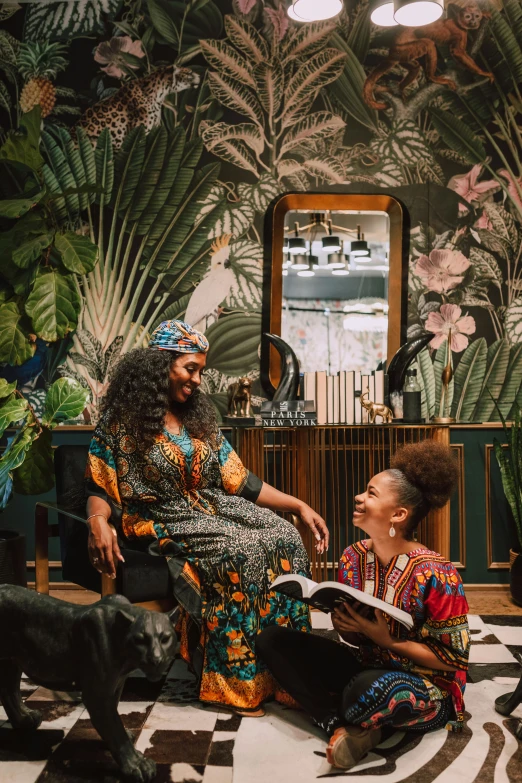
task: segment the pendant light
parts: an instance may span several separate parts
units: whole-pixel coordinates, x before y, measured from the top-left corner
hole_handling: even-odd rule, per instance
[[[342,268],[346,265],[347,258],[344,253],[332,253],[328,255],[328,267],[332,269],[332,270]]]
[[[332,275],[339,276],[346,276],[350,274],[349,267],[349,258],[343,254],[339,254],[339,258],[345,258],[344,263],[342,266],[334,268],[332,271]]]
[[[291,264],[292,269],[301,271],[308,270],[309,267],[308,262],[308,257],[303,254],[297,254],[299,255],[294,255]]]
[[[297,272],[297,275],[301,277],[310,277],[315,276],[314,266],[317,266],[319,261],[318,256],[312,255],[311,251],[309,252],[307,268]]]
[[[441,17],[444,9],[444,0],[394,0],[394,19],[398,24],[409,27],[420,27],[432,23]]]
[[[293,255],[302,254],[306,249],[306,243],[305,239],[299,236],[299,227],[298,223],[295,223],[294,236],[288,239],[288,252]]]
[[[307,22],[311,22],[320,21],[332,18],[338,15],[341,11],[343,7],[342,0],[294,0],[292,7],[293,14],[292,18],[297,18],[298,21]]]
[[[371,13],[370,17],[372,22],[377,25],[384,27],[396,26],[398,23],[394,18],[394,12],[395,10],[393,0],[373,0],[370,4]]]
[[[364,238],[364,234],[361,234],[361,229],[359,224],[357,227],[357,240],[351,242],[350,254],[357,257],[366,256],[370,256],[368,245]]]
[[[337,253],[342,250],[342,245],[341,241],[339,237],[332,234],[332,221],[328,219],[328,235],[322,238],[322,249],[330,253]]]

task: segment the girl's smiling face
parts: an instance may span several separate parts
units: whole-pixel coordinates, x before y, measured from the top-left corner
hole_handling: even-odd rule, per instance
[[[389,533],[390,523],[400,525],[406,522],[411,510],[398,504],[397,496],[388,472],[384,471],[372,477],[365,492],[355,496],[355,510],[352,519],[354,526],[362,528],[370,537],[378,537]],[[400,528],[396,531],[400,533]]]

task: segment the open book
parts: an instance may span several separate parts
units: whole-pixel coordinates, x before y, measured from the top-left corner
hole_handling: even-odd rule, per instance
[[[271,589],[295,599],[300,600],[324,612],[328,613],[334,610],[337,604],[345,602],[352,603],[357,601],[374,609],[379,609],[405,626],[410,630],[413,626],[413,618],[406,612],[380,599],[340,582],[328,581],[319,584],[312,580],[300,575],[290,574],[277,577],[271,585]]]

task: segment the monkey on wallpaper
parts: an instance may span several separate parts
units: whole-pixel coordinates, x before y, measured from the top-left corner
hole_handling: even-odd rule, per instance
[[[428,81],[444,84],[455,91],[457,85],[451,78],[436,74],[437,64],[437,45],[447,46],[454,60],[473,73],[493,80],[493,74],[482,70],[466,51],[468,30],[479,30],[482,20],[491,16],[473,4],[460,7],[452,3],[448,7],[448,17],[419,28],[400,28],[385,60],[373,70],[366,80],[363,91],[364,99],[369,106],[377,110],[386,109],[388,104],[376,100],[373,93],[382,76],[399,64],[409,71],[398,86],[402,97],[406,88],[416,80],[422,67]],[[377,90],[386,91],[385,87],[377,87]],[[418,61],[424,57],[424,64]]]

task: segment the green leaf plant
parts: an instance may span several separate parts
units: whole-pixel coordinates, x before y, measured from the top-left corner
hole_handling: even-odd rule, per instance
[[[40,106],[24,115],[19,130],[10,134],[0,149],[0,337],[0,361],[19,366],[34,355],[36,336],[48,342],[55,342],[76,329],[80,307],[79,279],[93,270],[97,261],[98,249],[88,236],[81,232],[80,208],[93,199],[96,187],[93,181],[88,193],[85,188],[78,190],[73,176],[67,181],[61,190],[51,166],[41,154],[46,145],[47,132],[41,133]]]
[[[503,489],[512,512],[516,527],[518,542],[518,551],[522,552],[522,444],[521,421],[521,408],[517,403],[514,407],[513,420],[508,424],[492,394],[491,396],[503,426],[506,443],[502,444],[495,437],[494,442],[494,449],[501,476]]]
[[[88,398],[88,391],[71,378],[60,378],[51,385],[46,395],[44,416],[39,420],[29,402],[16,388],[16,383],[8,384],[5,379],[0,379],[0,438],[8,428],[14,429],[14,434],[8,438],[8,444],[0,459],[0,510],[6,507],[13,490],[21,494],[39,494],[50,490],[54,485],[52,438],[51,432],[59,424],[68,419],[76,418],[84,409]]]

